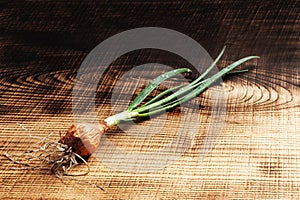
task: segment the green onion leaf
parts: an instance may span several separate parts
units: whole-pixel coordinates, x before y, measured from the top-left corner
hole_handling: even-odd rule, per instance
[[[222,50],[218,56],[213,62],[207,70],[202,74],[197,79],[190,84],[195,84],[202,80],[213,68],[220,59],[224,53],[224,52],[226,48],[226,46],[224,46]]]
[[[164,96],[172,92],[174,92],[183,87],[187,85],[183,84],[181,85],[179,85],[172,88],[170,88],[162,92],[156,96],[148,102],[146,103],[142,106],[141,107],[147,106],[148,105],[154,102],[155,102],[160,99]]]
[[[148,111],[147,115],[148,115],[160,112],[165,109],[169,109],[179,105],[180,104],[198,96],[201,93],[220,78],[226,75],[232,70],[243,63],[247,61],[256,58],[260,58],[257,56],[250,56],[239,60],[233,63],[220,71],[214,75],[204,80],[205,81],[197,82],[199,80],[197,79],[185,87],[184,87],[178,91],[162,100],[158,101],[146,106],[138,108],[135,111],[141,114]],[[156,109],[159,108],[159,111],[154,109]],[[153,110],[151,111],[149,112],[149,110]],[[141,116],[143,115],[138,115]]]
[[[164,81],[169,78],[177,75],[181,73],[188,72],[188,73],[192,72],[190,69],[186,68],[179,68],[181,69],[176,69],[165,73],[159,76],[150,82],[146,88],[137,96],[129,106],[127,110],[130,111],[131,111],[139,105],[152,91]]]

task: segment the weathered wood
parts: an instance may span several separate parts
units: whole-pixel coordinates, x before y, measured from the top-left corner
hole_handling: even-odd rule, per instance
[[[194,101],[201,106],[199,122],[201,126],[196,135],[193,143],[179,159],[161,170],[139,173],[132,173],[116,170],[92,157],[89,161],[91,171],[89,175],[77,178],[83,181],[65,180],[61,181],[53,175],[27,170],[14,170],[7,160],[1,155],[0,176],[0,197],[6,199],[157,199],[195,199],[199,198],[214,199],[299,199],[300,173],[299,167],[300,153],[300,138],[299,127],[300,111],[299,76],[300,56],[299,45],[300,16],[299,1],[264,1],[260,2],[226,1],[179,2],[175,1],[145,3],[141,1],[127,2],[107,2],[97,3],[25,1],[21,2],[1,2],[0,28],[0,154],[22,152],[36,140],[28,137],[30,133],[35,136],[45,136],[52,131],[56,133],[52,139],[58,140],[59,132],[64,133],[73,122],[72,107],[72,90],[77,71],[86,55],[98,44],[105,39],[119,32],[133,28],[147,26],[165,27],[179,31],[195,39],[215,58],[223,46],[228,45],[225,54],[218,66],[220,68],[242,57],[250,55],[258,55],[262,57],[243,66],[252,67],[249,72],[238,76],[231,76],[225,79],[223,84],[228,99],[225,124],[213,151],[203,159],[199,159],[199,154],[211,120],[211,91],[209,90]],[[153,62],[161,63],[174,67],[191,67],[185,60],[167,52],[146,49],[129,53],[117,59],[108,69],[99,83],[96,104],[100,120],[111,115],[110,99],[112,91],[120,77],[137,65]],[[144,153],[162,148],[175,137],[174,131],[178,128],[181,114],[180,109],[176,109],[165,118],[159,119],[167,124],[158,134],[154,128],[148,128],[150,137],[136,137],[124,133],[118,128],[112,129],[107,137],[112,143],[133,153]],[[106,188],[106,193],[84,182],[90,181]],[[137,78],[133,80],[140,89],[146,85]],[[150,76],[161,72],[148,70],[142,73]],[[129,126],[130,133],[138,132],[138,127]],[[31,131],[26,133],[17,123],[22,124]],[[123,92],[130,91],[123,88],[116,88]],[[143,125],[149,125],[152,121],[144,121]],[[119,104],[124,103],[122,99],[118,99]],[[114,52],[106,52],[108,57]],[[107,148],[107,154],[113,156]]]

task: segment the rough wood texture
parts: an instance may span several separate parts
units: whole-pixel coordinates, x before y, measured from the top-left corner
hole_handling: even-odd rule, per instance
[[[30,130],[32,135],[45,136],[53,130],[59,139],[59,132],[65,132],[72,123],[72,106],[71,101],[72,89],[77,71],[86,55],[98,44],[105,39],[119,32],[138,27],[151,26],[170,28],[181,32],[195,39],[215,58],[224,45],[229,46],[218,67],[223,67],[233,61],[248,55],[260,55],[261,59],[247,64],[255,67],[249,72],[240,76],[227,78],[224,84],[228,99],[226,120],[221,134],[213,151],[201,161],[198,156],[205,134],[210,122],[208,92],[197,99],[202,106],[199,121],[202,125],[191,146],[178,160],[158,171],[139,173],[128,173],[113,169],[93,158],[89,160],[91,171],[89,175],[80,178],[81,182],[69,180],[62,181],[54,176],[33,171],[21,170],[13,170],[4,157],[0,157],[0,197],[6,199],[183,199],[300,199],[300,172],[299,168],[300,152],[300,135],[299,130],[300,108],[299,80],[300,54],[300,1],[238,1],[222,1],[182,2],[172,1],[144,3],[143,1],[119,2],[56,2],[47,1],[1,2],[0,29],[0,153],[24,151],[34,140],[27,137],[29,133],[21,129],[16,123],[20,123]],[[111,114],[110,105],[111,92],[119,77],[133,67],[144,63],[157,62],[176,67],[187,66],[186,61],[166,52],[151,50],[142,50],[125,55],[114,62],[105,75],[98,89],[96,105],[101,119]],[[143,140],[124,134],[118,129],[113,129],[108,137],[113,143],[133,152],[144,152],[162,147],[173,138],[172,129],[176,128],[180,113],[175,110],[165,119],[167,126],[159,134]],[[90,181],[106,188],[105,192],[82,181]]]

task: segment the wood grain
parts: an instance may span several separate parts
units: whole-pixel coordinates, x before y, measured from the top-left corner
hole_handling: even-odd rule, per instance
[[[252,69],[247,73],[226,78],[222,84],[228,100],[225,123],[214,150],[204,159],[199,159],[199,153],[211,121],[211,101],[210,90],[197,98],[196,103],[200,105],[200,127],[193,143],[178,160],[160,170],[140,173],[130,173],[114,169],[100,162],[94,157],[89,160],[91,171],[89,175],[77,178],[82,181],[66,180],[62,181],[50,174],[44,174],[30,170],[12,170],[12,165],[1,155],[0,160],[0,197],[4,199],[247,199],[300,199],[300,172],[299,168],[300,142],[299,126],[300,112],[299,76],[300,56],[300,14],[299,1],[186,1],[144,2],[139,0],[128,2],[113,1],[109,2],[57,2],[45,1],[1,2],[0,25],[0,154],[7,152],[22,152],[35,141],[16,123],[22,123],[34,136],[44,136],[53,131],[53,140],[59,139],[59,132],[64,133],[73,122],[72,103],[72,90],[77,72],[84,58],[94,47],[107,38],[117,33],[134,28],[148,26],[164,27],[179,31],[191,37],[201,44],[214,59],[225,44],[228,48],[218,67],[221,68],[242,57],[250,55],[258,55],[262,58],[243,65]],[[99,81],[96,103],[99,119],[111,115],[110,97],[119,78],[129,70],[144,63],[157,62],[173,67],[192,67],[185,60],[167,52],[149,49],[129,53],[114,61]],[[149,128],[150,137],[140,138],[125,134],[118,128],[112,129],[107,137],[116,145],[125,149],[129,152],[145,152],[161,148],[174,138],[174,131],[177,127],[181,114],[178,109],[169,114],[163,121],[167,124],[161,132],[153,134]],[[106,188],[105,193],[83,181],[90,181]],[[137,127],[131,126],[131,132],[137,131]],[[152,122],[146,121],[142,125],[146,126]],[[137,78],[136,83],[144,86]],[[109,57],[113,52],[105,52]],[[84,170],[80,166],[76,170]]]

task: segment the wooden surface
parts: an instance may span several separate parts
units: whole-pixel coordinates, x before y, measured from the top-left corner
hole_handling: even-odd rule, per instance
[[[228,99],[225,124],[213,151],[201,161],[198,155],[210,121],[208,92],[198,98],[198,103],[202,105],[200,122],[202,125],[192,144],[178,160],[160,170],[135,174],[113,169],[91,157],[89,161],[91,172],[80,180],[93,182],[105,188],[106,192],[83,182],[67,180],[62,181],[52,175],[24,170],[11,170],[12,166],[1,155],[0,176],[0,197],[6,199],[201,199],[300,199],[300,135],[299,130],[300,108],[299,80],[300,54],[300,1],[216,1],[182,2],[172,1],[144,3],[143,1],[86,3],[38,1],[10,2],[1,1],[0,20],[0,153],[24,151],[34,141],[16,123],[20,123],[30,130],[32,135],[45,136],[53,130],[59,138],[59,132],[65,132],[73,121],[71,96],[76,73],[86,55],[98,44],[109,37],[126,30],[139,27],[150,26],[170,28],[186,34],[198,42],[215,58],[223,46],[227,44],[227,51],[217,67],[221,68],[233,61],[248,55],[259,55],[262,59],[248,63],[254,68],[249,72],[240,76],[226,78],[224,85]],[[112,64],[98,89],[96,104],[100,120],[111,114],[110,104],[110,95],[118,77],[139,64],[157,62],[176,67],[187,66],[186,61],[166,52],[151,50],[140,50],[121,57]],[[180,116],[175,110],[165,119],[169,124],[162,133],[142,141],[123,133],[118,129],[114,129],[108,136],[110,140],[130,151],[137,152],[159,147],[171,140],[173,136],[171,132]]]

